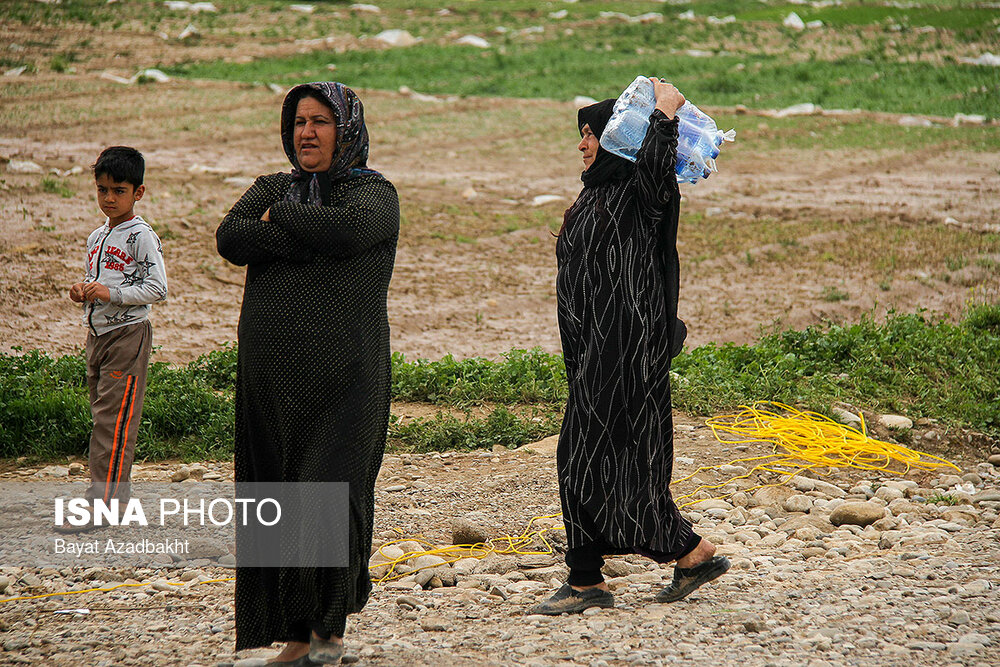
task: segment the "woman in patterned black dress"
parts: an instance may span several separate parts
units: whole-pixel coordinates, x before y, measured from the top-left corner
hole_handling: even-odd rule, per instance
[[[283,101],[280,136],[293,172],[260,176],[226,216],[217,231],[218,250],[228,261],[248,267],[239,327],[235,462],[236,482],[349,482],[349,565],[342,568],[238,568],[236,587],[236,650],[288,642],[274,665],[300,665],[339,662],[347,616],[365,606],[371,587],[367,566],[372,536],[374,485],[384,450],[390,405],[390,356],[386,298],[393,267],[399,228],[398,198],[393,185],[376,172],[367,169],[368,137],[361,103],[353,91],[339,83],[312,83],[294,87]]]
[[[556,452],[561,500],[569,547],[565,560],[570,569],[569,581],[549,600],[534,608],[532,613],[559,614],[615,604],[600,572],[605,554],[639,553],[662,563],[676,561],[673,582],[656,596],[661,603],[678,600],[729,569],[728,559],[715,556],[715,546],[695,534],[674,503],[669,490],[673,458],[673,430],[669,381],[670,359],[680,351],[686,331],[677,316],[679,269],[676,240],[679,211],[679,192],[675,175],[678,123],[674,115],[685,99],[672,85],[653,78],[657,103],[635,164],[601,149],[598,140],[613,111],[614,99],[581,108],[578,117],[584,166],[582,192],[567,212],[556,250],[558,263],[557,291],[559,325],[570,395]]]

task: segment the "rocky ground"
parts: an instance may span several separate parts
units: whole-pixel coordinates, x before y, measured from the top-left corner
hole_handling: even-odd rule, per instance
[[[655,665],[700,663],[730,665],[994,665],[1000,634],[1000,454],[989,461],[961,461],[960,469],[886,476],[858,470],[811,471],[782,486],[749,489],[775,479],[756,474],[727,486],[728,500],[705,500],[683,510],[734,564],[728,574],[679,603],[664,605],[650,601],[673,572],[637,557],[611,558],[606,569],[617,606],[570,617],[533,616],[526,613],[565,579],[560,555],[495,555],[406,573],[408,567],[437,564],[433,556],[403,563],[404,578],[376,586],[367,608],[348,622],[348,662],[369,665]],[[0,664],[254,666],[274,648],[234,654],[233,583],[205,581],[233,576],[215,555],[155,568],[1,568],[0,587],[5,598],[132,583],[146,585],[0,604]],[[514,451],[387,455],[377,486],[376,542],[390,558],[424,545],[397,543],[413,537],[431,545],[450,545],[454,527],[495,537],[523,533],[530,519],[558,513],[553,438]],[[722,466],[733,459],[767,453],[763,446],[719,444],[704,425],[682,415],[677,428],[677,479],[704,465]],[[230,463],[142,464],[134,472],[136,480],[232,479]],[[4,479],[54,479],[82,471],[75,465],[17,469],[2,474]],[[740,470],[724,468],[698,474],[701,482],[726,481]],[[563,533],[552,529],[546,533],[558,551]],[[676,496],[692,490],[693,481],[678,485]],[[555,526],[556,520],[540,520],[533,527]]]

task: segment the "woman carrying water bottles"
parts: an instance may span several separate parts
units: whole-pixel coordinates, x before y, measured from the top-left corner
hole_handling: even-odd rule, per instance
[[[675,562],[673,581],[656,595],[656,602],[676,602],[729,569],[729,560],[715,554],[715,546],[694,533],[692,525],[681,515],[669,492],[674,451],[669,375],[671,358],[680,352],[687,329],[678,318],[679,262],[676,246],[680,197],[676,176],[678,122],[675,115],[686,99],[673,85],[653,77],[656,105],[635,163],[605,151],[598,140],[612,115],[614,98],[580,109],[578,115],[584,186],[575,203],[566,212],[556,247],[558,319],[570,393],[557,449],[560,495],[569,548],[565,558],[570,571],[567,583],[531,612],[552,615],[581,612],[590,607],[612,607],[615,599],[600,574],[604,555],[638,553],[660,563]]]

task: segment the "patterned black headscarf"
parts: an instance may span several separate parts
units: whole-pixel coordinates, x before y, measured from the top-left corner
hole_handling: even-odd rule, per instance
[[[378,173],[366,168],[369,149],[369,135],[365,124],[363,104],[354,91],[338,82],[312,82],[298,85],[289,91],[282,105],[281,120],[281,137],[284,150],[293,167],[292,174],[294,180],[285,198],[289,201],[319,205],[329,204],[330,188],[331,184],[369,173]],[[317,97],[332,110],[336,122],[337,142],[330,169],[325,173],[304,172],[299,166],[294,148],[294,123],[298,103],[306,93]]]
[[[589,168],[582,172],[581,179],[586,187],[596,186],[608,181],[626,178],[634,172],[634,164],[630,161],[606,151],[603,147],[599,147],[594,161]],[[582,108],[578,110],[578,128],[582,134],[583,125],[588,125],[595,136],[599,139],[612,115],[615,99],[611,98]]]

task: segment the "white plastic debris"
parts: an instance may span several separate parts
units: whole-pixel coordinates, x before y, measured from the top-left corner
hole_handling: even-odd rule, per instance
[[[248,188],[254,184],[256,178],[250,177],[228,177],[223,180],[224,183],[244,188]]]
[[[805,29],[805,23],[795,12],[791,12],[783,21],[784,26],[797,30],[801,30]]]
[[[914,116],[904,116],[898,119],[898,124],[905,127],[929,127],[933,126],[933,122],[928,119]]]
[[[727,15],[727,16],[720,18],[713,16],[709,16],[707,20],[709,24],[718,25],[723,25],[731,23],[735,23],[736,19],[735,15]]]
[[[1000,66],[1000,55],[995,55],[990,52],[986,52],[976,58],[966,58],[968,57],[959,58],[959,62],[966,64],[986,66],[992,66],[996,67]]]
[[[69,609],[55,610],[51,613],[58,614],[64,614],[85,615],[90,613],[90,610],[86,608],[79,608],[75,609]]]
[[[565,18],[568,16],[568,10],[563,9],[549,13],[549,17],[557,20]]]
[[[370,4],[358,3],[350,5],[350,9],[355,11],[369,13],[374,13],[376,14],[381,12],[381,10],[378,6]]]
[[[953,125],[957,126],[965,124],[974,125],[983,125],[986,120],[985,115],[956,113],[953,118]]]
[[[474,35],[466,35],[454,41],[456,44],[473,46],[479,48],[490,48],[490,43],[481,37]]]
[[[533,198],[531,205],[534,206],[540,206],[551,203],[564,200],[564,196],[547,194],[545,195],[539,195]]]
[[[778,111],[773,114],[775,118],[782,118],[792,116],[811,115],[821,111],[820,107],[812,103],[802,103],[787,107]]]
[[[583,107],[588,106],[597,102],[597,100],[591,97],[579,95],[573,98],[573,106],[579,109]]]
[[[615,18],[623,20],[629,23],[644,23],[663,22],[663,14],[652,12],[636,16],[630,16],[622,12],[610,11],[602,11],[598,14],[600,18]]]
[[[177,39],[182,41],[200,36],[200,31],[192,24],[188,24],[178,35]]]
[[[805,26],[808,29],[815,29],[819,28],[823,26],[823,22],[820,20],[813,20],[806,23]]]
[[[160,83],[164,83],[170,81],[170,77],[160,69],[145,69],[136,74],[133,78],[136,81],[143,79]]]
[[[700,50],[696,49],[689,49],[682,52],[686,55],[693,57],[710,57],[714,55],[711,51]]]
[[[27,70],[27,66],[21,66],[9,69],[4,72],[4,77],[12,77],[19,76]]]
[[[407,47],[418,43],[421,39],[413,36],[408,31],[400,29],[390,29],[382,32],[375,36],[376,40],[394,47]]]
[[[695,14],[693,10],[688,10],[679,14],[678,13],[678,18],[682,20],[688,20],[692,21],[695,20]]]
[[[134,80],[132,79],[119,76],[107,71],[105,71],[100,74],[100,78],[106,80],[112,81],[119,84],[128,85],[134,83]]]
[[[7,172],[14,173],[28,174],[37,173],[42,173],[43,171],[42,167],[36,163],[26,160],[11,159],[8,163],[6,168]]]
[[[435,96],[421,93],[414,91],[407,86],[404,85],[399,88],[399,93],[409,97],[415,101],[426,102],[439,102],[443,100]]]
[[[167,8],[173,11],[187,11],[192,13],[205,12],[214,13],[218,11],[216,7],[210,2],[196,2],[192,3],[184,0],[167,0],[164,4]]]
[[[230,173],[231,170],[220,167],[215,167],[196,163],[189,166],[187,170],[189,173],[196,174],[221,174]]]
[[[296,12],[310,14],[314,13],[316,9],[314,5],[308,4],[293,4],[289,5],[289,9]]]

